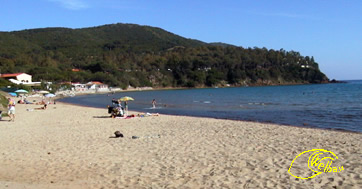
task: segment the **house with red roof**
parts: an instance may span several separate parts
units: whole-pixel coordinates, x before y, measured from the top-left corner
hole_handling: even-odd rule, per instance
[[[98,81],[91,81],[87,83],[86,84],[86,85],[89,90],[93,90],[101,92],[102,91],[109,91],[108,85]]]
[[[0,77],[6,79],[7,79],[12,82],[16,84],[31,84],[32,82],[32,76],[28,74],[24,73],[14,73],[10,74],[0,74]]]

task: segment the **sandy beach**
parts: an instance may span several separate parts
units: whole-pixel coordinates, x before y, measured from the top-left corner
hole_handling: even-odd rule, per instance
[[[362,134],[356,133],[293,127],[251,122],[165,115],[133,118],[129,119],[110,119],[106,109],[101,109],[58,103],[49,105],[46,110],[26,111],[42,106],[33,104],[17,104],[16,109],[16,120],[10,123],[8,117],[4,117],[0,124],[0,188],[27,188],[31,189],[54,188],[96,188],[100,189],[117,188],[306,188],[362,188]],[[334,152],[339,158],[332,163],[337,167],[343,166],[344,170],[337,173],[333,172],[323,173],[311,179],[298,179],[287,172],[293,160],[301,153],[313,149],[323,149]],[[302,176],[310,176],[306,167],[309,156],[299,160],[293,166],[293,173]],[[124,138],[112,138],[117,130],[124,134]]]

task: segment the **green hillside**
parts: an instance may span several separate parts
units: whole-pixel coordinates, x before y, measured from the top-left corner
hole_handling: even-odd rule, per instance
[[[64,81],[83,82],[94,80],[104,82],[113,86],[125,87],[129,85],[136,87],[146,86],[161,87],[192,87],[215,86],[230,84],[235,86],[242,85],[266,85],[304,83],[318,83],[325,82],[329,79],[319,70],[318,65],[311,56],[301,56],[298,52],[260,48],[243,48],[221,43],[208,44],[197,40],[188,39],[171,33],[159,28],[132,24],[114,24],[96,27],[79,29],[57,28],[51,28],[35,29],[11,32],[0,32],[0,73],[6,73],[25,72],[33,75],[33,81],[51,81],[60,82]],[[72,69],[80,69],[80,72],[72,72]]]

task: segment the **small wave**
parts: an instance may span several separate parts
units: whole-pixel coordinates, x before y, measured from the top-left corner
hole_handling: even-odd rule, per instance
[[[253,103],[248,103],[248,105],[259,105],[264,106],[272,104],[270,103],[262,103],[257,102]]]
[[[162,107],[151,107],[149,108],[143,108],[146,109],[162,109]]]

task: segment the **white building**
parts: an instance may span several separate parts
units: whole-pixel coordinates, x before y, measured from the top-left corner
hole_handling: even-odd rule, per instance
[[[72,90],[77,91],[87,91],[88,89],[86,85],[87,84],[75,83],[70,84],[74,87],[73,88]]]
[[[89,82],[85,85],[87,86],[89,90],[94,90],[98,92],[104,92],[109,91],[108,85],[105,84],[101,82],[97,81],[92,81],[90,82]]]
[[[32,76],[28,74],[24,73],[16,73],[12,74],[1,74],[0,77],[3,78],[7,79],[14,83],[19,84],[28,84],[32,83]]]

